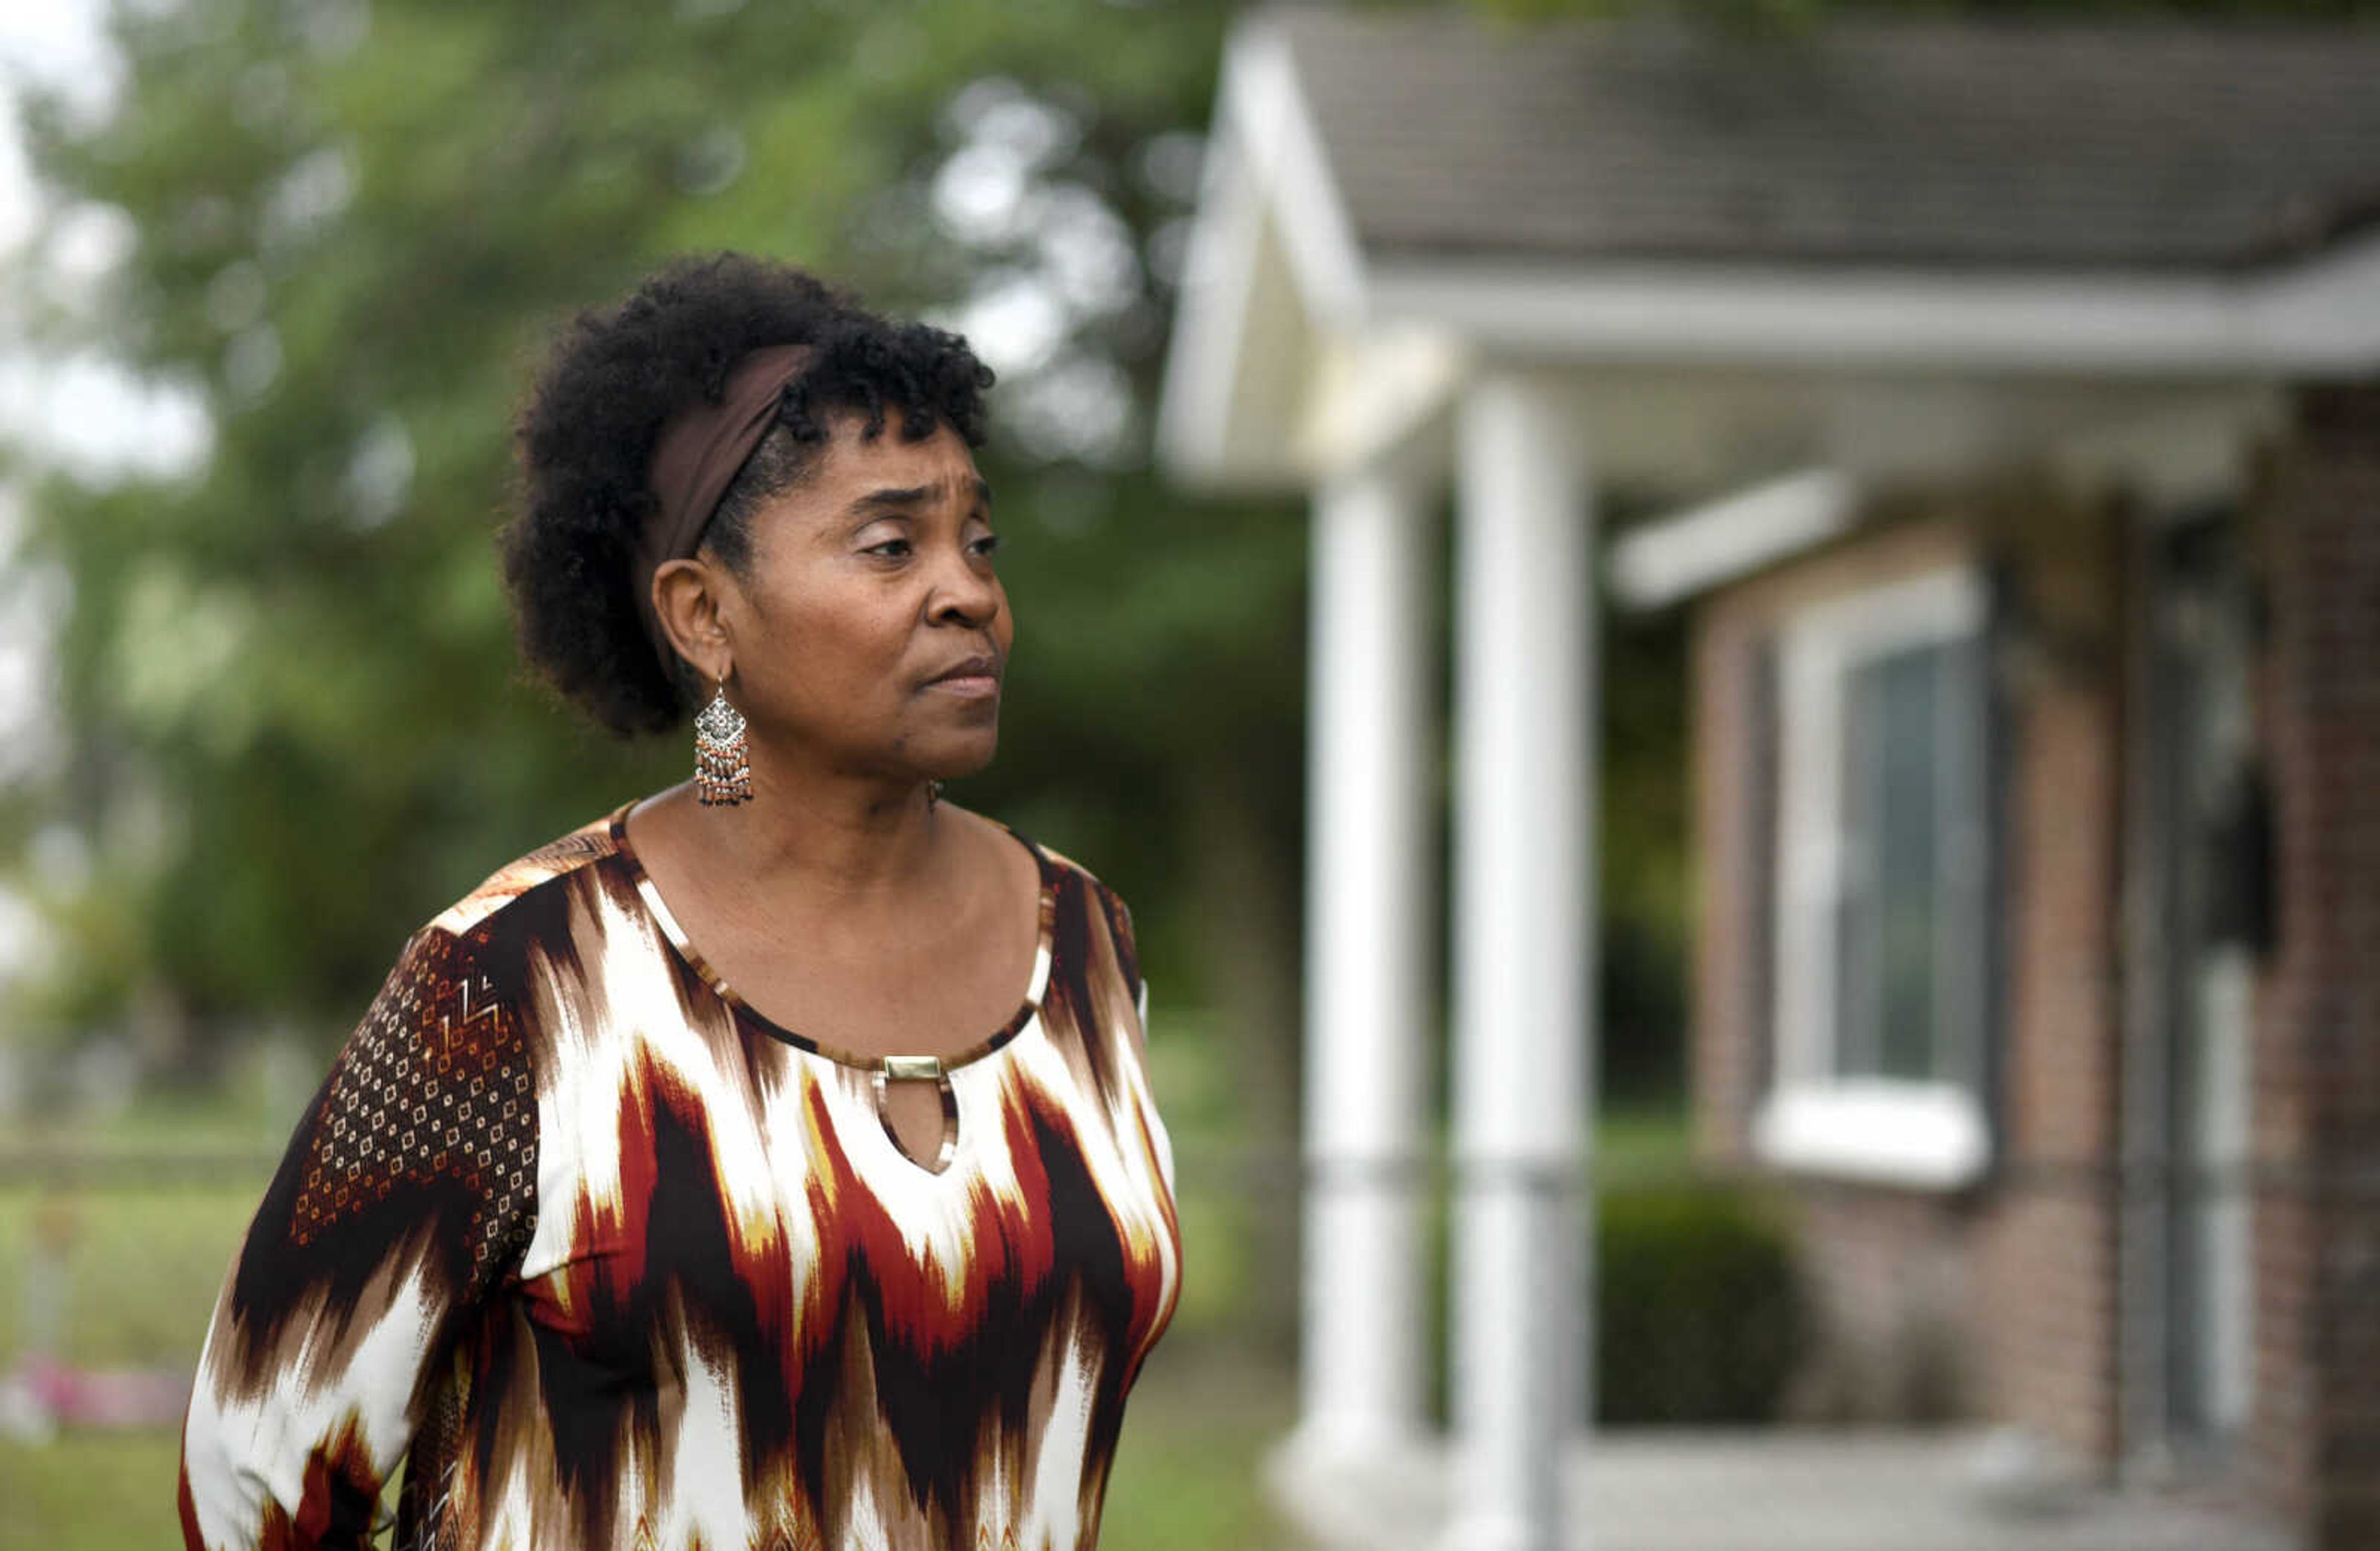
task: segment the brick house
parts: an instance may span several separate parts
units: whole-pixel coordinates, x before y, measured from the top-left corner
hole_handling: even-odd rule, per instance
[[[1451,624],[1450,1105],[1456,1196],[1449,1387],[1460,1488],[1433,1545],[1494,1548],[1548,1540],[1587,1379],[1568,1365],[1585,1293],[1574,1179],[1591,1133],[1596,613],[1602,605],[1692,608],[1699,901],[1691,1060],[1697,1151],[1714,1166],[1755,1169],[1794,1198],[1828,1332],[1825,1401],[1848,1413],[1946,1410],[2024,1428],[2105,1482],[2177,1479],[2236,1488],[2315,1551],[2380,1546],[2380,32],[2367,27],[1849,18],[1794,33],[1703,32],[1661,19],[1502,29],[1471,16],[1292,6],[1252,12],[1232,39],[1160,410],[1160,450],[1178,478],[1220,489],[1305,489],[1314,500],[1302,1414],[1282,1452],[1307,1466],[1395,1458],[1427,1432],[1425,1249],[1411,1177],[1428,1158],[1429,770],[1441,739],[1423,623],[1442,586]],[[1611,507],[1667,512],[1601,539]]]
[[[2372,953],[2380,888],[2380,388],[2301,385],[2241,427],[2233,478],[2161,501],[2134,485],[1984,475],[1872,500],[1829,540],[1774,552],[1697,592],[1693,636],[1700,916],[1692,1064],[1697,1149],[1712,1161],[1770,1169],[1797,1182],[1804,1251],[1855,1412],[1940,1404],[2029,1427],[2105,1473],[2226,1481],[2276,1507],[2321,1547],[2380,1545],[2380,985]]]

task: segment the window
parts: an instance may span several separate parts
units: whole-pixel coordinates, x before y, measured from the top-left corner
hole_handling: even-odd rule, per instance
[[[1776,1083],[1757,1120],[1755,1144],[1780,1164],[1921,1185],[1951,1186],[1971,1181],[1989,1159],[1982,1100],[1989,946],[1984,603],[1980,581],[1965,568],[1926,574],[1803,610],[1780,631],[1774,996]]]

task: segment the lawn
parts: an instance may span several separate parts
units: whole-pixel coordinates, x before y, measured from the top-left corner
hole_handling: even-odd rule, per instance
[[[67,1228],[66,1295],[58,1307],[57,1355],[85,1364],[154,1364],[184,1371],[193,1363],[228,1258],[264,1184],[263,1174],[242,1171],[161,1186],[45,1190],[18,1186],[0,1188],[0,1354],[15,1354],[26,1334],[28,1278],[40,1229]],[[179,1543],[174,1510],[176,1441],[168,1431],[67,1436],[44,1447],[0,1438],[0,1551],[151,1551]]]

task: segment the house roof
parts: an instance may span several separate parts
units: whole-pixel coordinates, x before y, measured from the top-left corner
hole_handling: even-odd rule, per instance
[[[2209,401],[2228,426],[2273,383],[2367,377],[2380,367],[2380,24],[2132,18],[1876,18],[1837,10],[1813,27],[1749,32],[1646,16],[1519,26],[1461,11],[1275,6],[1241,18],[1228,46],[1158,418],[1160,454],[1175,476],[1212,487],[1289,489],[1369,466],[1396,448],[1442,454],[1450,411],[1482,371],[1522,369],[1557,378],[1596,424],[1601,475],[1712,491],[1791,465],[1946,455],[1989,431],[2011,443],[2101,434],[2107,448],[2149,446],[2145,424],[2199,426]]]
[[[2380,215],[2380,27],[2130,20],[1831,18],[1823,29],[1752,34],[1641,18],[1518,27],[1457,13],[1278,8],[1264,18],[1282,37],[1355,240],[1366,253],[1551,259],[1696,259],[2075,269],[2235,269],[2301,258]]]

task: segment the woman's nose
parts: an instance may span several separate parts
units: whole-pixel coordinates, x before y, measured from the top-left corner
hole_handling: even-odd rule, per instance
[[[929,606],[929,616],[979,626],[995,615],[1000,604],[1000,589],[988,566],[977,563],[964,545],[946,551],[935,580],[935,590]]]

